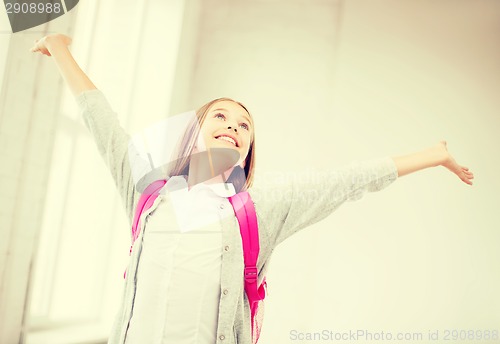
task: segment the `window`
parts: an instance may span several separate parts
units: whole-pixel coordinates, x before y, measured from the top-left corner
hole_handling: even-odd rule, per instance
[[[123,288],[123,274],[127,266],[130,237],[125,209],[109,172],[80,116],[80,112],[69,88],[65,87],[61,100],[59,122],[54,131],[55,139],[46,196],[44,200],[33,200],[44,205],[44,213],[30,285],[30,299],[25,342],[29,344],[48,343],[105,343],[120,304]],[[70,50],[78,63],[99,89],[103,90],[124,128],[129,128],[136,122],[140,126],[164,118],[168,113],[184,12],[184,1],[178,0],[151,4],[144,2],[119,2],[106,0],[81,2],[75,8],[77,15]],[[123,50],[123,42],[130,44]],[[165,42],[159,48],[157,41]],[[139,130],[126,130],[133,134]]]

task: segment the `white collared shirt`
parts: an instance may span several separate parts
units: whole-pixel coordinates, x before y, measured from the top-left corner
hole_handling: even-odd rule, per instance
[[[222,252],[222,229],[220,225],[221,219],[235,214],[227,198],[235,194],[234,185],[225,183],[211,184],[197,184],[188,191],[186,178],[182,176],[170,177],[151,209],[143,214],[141,222],[146,224],[140,230],[144,230],[141,255],[137,275],[137,288],[132,316],[126,338],[126,344],[161,344],[165,343],[188,344],[214,344],[217,340],[217,323],[221,288],[220,283]]]

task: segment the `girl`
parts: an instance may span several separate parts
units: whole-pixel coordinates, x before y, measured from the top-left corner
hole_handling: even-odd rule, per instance
[[[295,179],[289,183],[261,188],[252,185],[255,156],[254,121],[244,105],[228,98],[219,98],[204,105],[196,113],[196,123],[186,132],[180,147],[179,159],[167,169],[169,178],[152,207],[143,215],[142,228],[132,251],[125,282],[123,298],[108,343],[212,343],[252,343],[249,305],[243,287],[243,266],[242,243],[237,222],[227,198],[240,191],[248,190],[255,205],[259,228],[260,250],[257,265],[259,286],[267,272],[272,252],[282,242],[298,231],[325,218],[345,202],[360,199],[366,192],[380,191],[401,176],[430,167],[443,166],[458,176],[464,183],[472,185],[473,173],[466,167],[459,165],[447,150],[446,142],[442,141],[419,152],[397,157],[386,157],[355,163],[338,169],[325,171],[313,181]],[[61,34],[52,34],[37,40],[31,50],[52,57],[76,99],[87,127],[93,136],[100,153],[108,166],[124,203],[131,223],[140,193],[132,179],[128,147],[130,137],[119,124],[116,116],[102,92],[96,88],[74,60],[68,48],[72,38]]]

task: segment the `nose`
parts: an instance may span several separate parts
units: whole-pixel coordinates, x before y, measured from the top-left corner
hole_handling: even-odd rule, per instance
[[[229,131],[230,130],[234,130],[234,132],[237,132],[237,128],[234,127],[233,129],[231,126],[228,126]]]

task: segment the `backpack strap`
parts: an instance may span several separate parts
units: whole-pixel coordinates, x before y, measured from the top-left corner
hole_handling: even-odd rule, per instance
[[[132,247],[139,234],[140,230],[140,217],[144,211],[151,207],[158,196],[161,189],[166,184],[167,180],[156,180],[147,187],[141,195],[138,202],[132,225],[132,243],[129,254],[131,255]]]
[[[165,180],[160,179],[155,181],[148,186],[141,195],[138,201],[132,224],[131,235],[131,244],[129,252],[130,256],[136,239],[138,238],[141,226],[140,225],[140,218],[143,212],[151,207],[158,196],[160,191],[167,182],[166,178]],[[126,278],[126,269],[124,273],[124,278]]]
[[[258,272],[256,265],[260,249],[258,230],[258,225],[254,205],[247,191],[236,194],[228,199],[232,205],[240,226],[240,230],[243,244],[244,260],[245,267],[244,271],[245,289],[250,305],[251,313],[251,324],[254,324],[254,317],[257,311],[259,301],[265,299],[267,284],[264,276],[261,286],[257,286]]]

